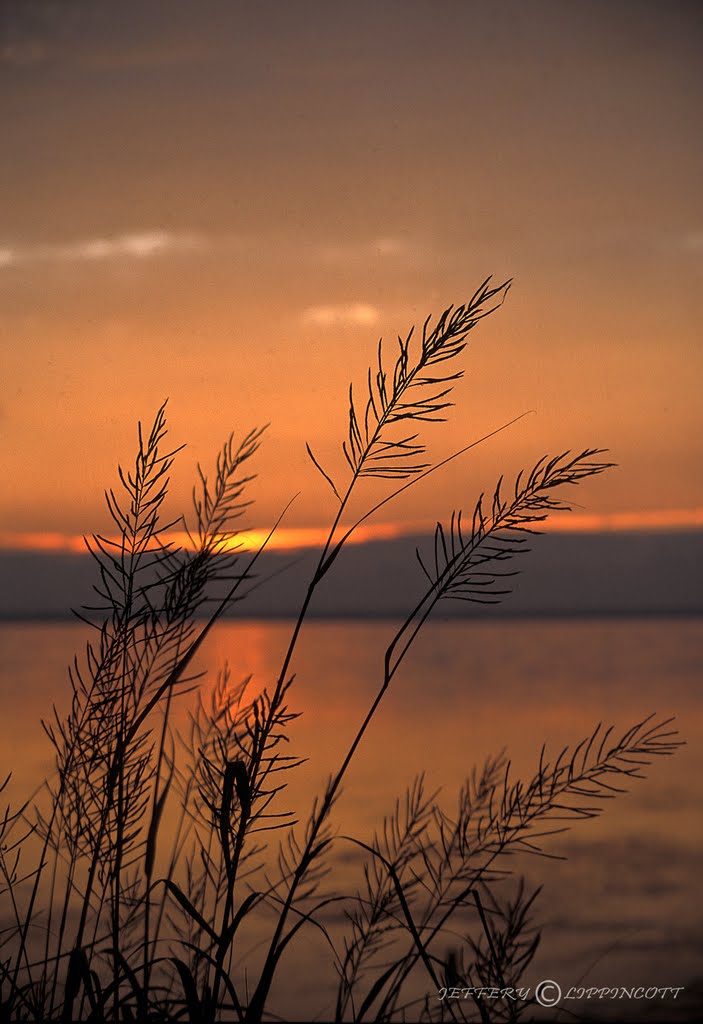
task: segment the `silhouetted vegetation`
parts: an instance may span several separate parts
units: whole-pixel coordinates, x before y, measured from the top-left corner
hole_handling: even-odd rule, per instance
[[[421,596],[389,638],[374,700],[303,826],[286,802],[286,777],[301,762],[286,744],[294,685],[293,661],[312,597],[358,525],[440,466],[429,461],[422,432],[444,418],[469,332],[502,302],[508,287],[485,282],[471,298],[398,341],[392,360],[380,343],[360,401],[350,389],[344,479],[332,477],[309,448],[310,458],[333,492],[337,509],[290,635],[278,676],[257,689],[250,680],[233,681],[225,668],[207,695],[195,671],[194,657],[225,610],[258,584],[259,555],[236,547],[261,430],[223,444],[211,476],[200,470],[189,518],[170,519],[165,507],[176,450],[169,449],[164,406],[147,434],[140,426],[136,459],[105,495],[117,536],[94,535],[88,544],[97,570],[96,604],[80,613],[92,629],[90,641],[70,667],[70,709],[43,724],[55,756],[55,770],[38,796],[0,819],[2,908],[0,966],[2,1019],[31,1021],[260,1021],[270,1015],[272,986],[288,948],[310,928],[324,937],[338,978],[335,1004],[319,1008],[335,1020],[517,1020],[529,1002],[441,1001],[438,991],[462,983],[516,987],[540,940],[532,916],[535,894],[511,874],[510,851],[540,854],[549,835],[593,816],[656,756],[671,753],[678,744],[666,721],[644,720],[618,736],[599,727],[577,747],[552,756],[541,750],[533,777],[518,781],[503,756],[490,760],[464,782],[451,815],[419,775],[373,836],[347,836],[334,815],[336,798],[365,732],[425,622],[442,601],[497,602],[507,593],[513,564],[548,514],[568,508],[565,489],[610,468],[599,449],[542,458],[509,487],[501,478],[492,495],[479,497],[469,516],[455,511],[436,530],[432,550],[417,553],[425,577]],[[335,851],[344,845],[364,859],[363,883],[355,894],[335,885]],[[382,481],[391,493],[372,491],[362,516],[346,522],[351,496]],[[172,709],[188,693],[193,704],[187,729],[175,730]],[[343,935],[330,928],[325,913],[340,904],[346,915]],[[254,924],[266,941],[249,954],[242,938]],[[169,537],[183,521],[192,543],[179,548]]]

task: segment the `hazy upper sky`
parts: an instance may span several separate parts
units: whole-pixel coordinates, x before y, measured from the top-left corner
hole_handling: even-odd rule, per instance
[[[2,467],[0,530],[78,532],[100,526],[102,489],[132,450],[135,428],[168,396],[174,443],[189,442],[178,473],[178,495],[186,498],[195,459],[207,459],[226,434],[271,420],[256,491],[261,526],[300,490],[288,523],[313,527],[329,517],[329,496],[305,461],[304,440],[340,475],[348,380],[362,381],[376,342],[470,294],[487,274],[516,279],[506,305],[474,333],[450,424],[432,431],[431,450],[439,456],[527,409],[532,415],[384,516],[427,523],[472,499],[476,488],[548,451],[591,445],[610,447],[621,468],[580,496],[591,510],[613,513],[701,507],[701,266],[703,262],[702,6],[697,0],[479,3],[468,0],[340,2],[126,2],[3,0],[0,9],[0,305]]]

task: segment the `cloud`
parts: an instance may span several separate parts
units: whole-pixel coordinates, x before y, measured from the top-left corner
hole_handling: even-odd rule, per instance
[[[163,230],[149,231],[86,239],[64,244],[43,244],[28,246],[0,246],[0,268],[29,263],[69,264],[78,263],[95,263],[118,259],[142,260],[172,253],[187,252],[202,249],[205,245],[205,240],[200,234],[174,233]]]
[[[176,254],[220,252],[242,260],[257,259],[269,263],[309,260],[316,266],[325,265],[336,272],[352,268],[365,269],[371,266],[393,272],[419,267],[436,256],[430,248],[395,237],[385,236],[360,241],[312,243],[297,239],[225,232],[212,235],[155,228],[148,230],[108,234],[68,241],[27,244],[0,238],[0,272],[4,268],[41,264],[48,265],[102,264],[119,260],[141,261]],[[316,306],[305,312],[305,318],[310,322],[325,324],[342,322],[369,325],[378,319],[377,311],[370,305],[360,302],[340,306],[332,305]]]
[[[309,307],[303,312],[303,321],[308,324],[325,327],[330,326],[370,326],[376,323],[380,317],[379,309],[370,304],[358,302],[354,303],[344,304],[317,305]]]

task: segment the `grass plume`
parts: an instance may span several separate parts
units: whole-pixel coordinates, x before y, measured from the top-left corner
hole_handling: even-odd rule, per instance
[[[398,339],[391,357],[380,341],[361,393],[350,387],[339,473],[326,470],[308,443],[308,455],[335,497],[335,512],[313,568],[276,675],[258,687],[232,678],[226,665],[207,698],[195,669],[195,656],[222,615],[251,588],[262,550],[247,555],[237,543],[243,517],[252,515],[252,464],[264,435],[257,429],[223,442],[211,473],[199,466],[190,515],[174,517],[167,511],[170,481],[180,449],[169,446],[165,404],[148,430],[139,425],[135,460],[104,495],[118,539],[95,533],[87,543],[96,568],[95,601],[79,615],[92,631],[85,650],[69,667],[70,706],[44,723],[56,767],[37,798],[0,816],[0,893],[3,909],[0,943],[0,1020],[255,1022],[271,1017],[271,992],[287,950],[310,928],[323,938],[337,972],[334,1020],[489,1019],[484,1004],[451,1007],[417,997],[418,985],[437,990],[473,976],[483,984],[517,985],[540,941],[533,914],[537,897],[519,878],[506,894],[511,851],[548,856],[549,837],[599,813],[649,763],[679,746],[669,722],[645,719],[618,737],[600,726],[574,749],[550,758],[543,749],[532,777],[516,780],[505,757],[492,758],[465,781],[450,813],[420,774],[371,838],[347,835],[335,819],[336,801],[368,728],[424,625],[443,600],[494,603],[508,597],[515,562],[549,513],[569,510],[569,489],[612,468],[601,449],[541,457],[508,487],[501,476],[490,498],[482,496],[437,524],[431,549],[417,554],[422,573],[419,595],[389,637],[374,697],[332,776],[307,817],[286,803],[286,781],[302,759],[288,748],[288,731],[295,718],[295,655],[313,597],[357,526],[478,441],[437,464],[428,457],[425,433],[447,416],[471,330],[503,304],[510,282],[496,286],[488,278],[470,298]],[[346,893],[334,884],[335,860],[345,848],[363,860],[363,881],[357,892]],[[254,921],[266,931],[258,953],[248,956],[243,936]],[[343,910],[346,931],[339,937],[327,922],[331,909]],[[174,707],[190,700],[186,728],[174,727]],[[189,543],[180,547],[170,539],[175,525],[182,525]],[[351,500],[364,509],[349,525]],[[510,1006],[510,1021],[529,1007]]]

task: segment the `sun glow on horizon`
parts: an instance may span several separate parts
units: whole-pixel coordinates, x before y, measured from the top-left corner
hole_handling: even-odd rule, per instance
[[[654,510],[641,512],[583,513],[553,516],[544,525],[545,531],[558,533],[637,532],[658,532],[695,529],[703,527],[703,507],[689,509]],[[272,533],[265,530],[247,530],[219,540],[219,550],[249,552],[256,551],[265,544],[267,549],[277,551],[291,551],[322,547],[327,540],[328,530],[324,527],[280,527]],[[0,551],[20,551],[39,554],[85,554],[87,549],[86,539],[81,535],[63,533],[55,531],[0,531]],[[427,522],[387,523],[359,526],[349,538],[349,543],[362,544],[376,541],[391,540],[432,532],[434,524]],[[193,550],[193,543],[186,532],[171,531],[161,539],[177,547]],[[106,537],[107,542],[118,543],[117,537]]]

